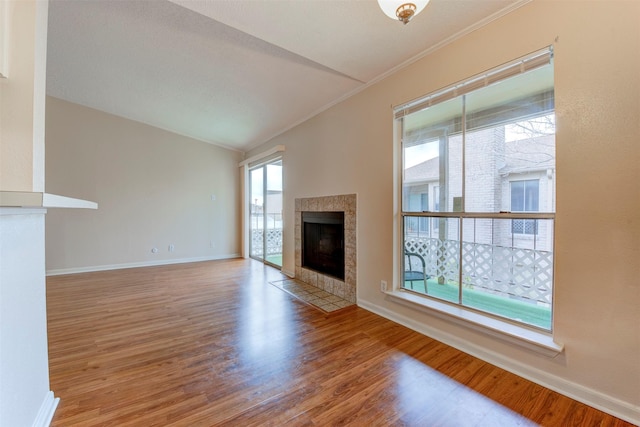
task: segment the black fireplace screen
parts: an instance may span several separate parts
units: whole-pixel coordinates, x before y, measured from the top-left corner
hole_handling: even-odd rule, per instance
[[[315,271],[344,280],[344,212],[302,212],[302,266],[308,269]]]

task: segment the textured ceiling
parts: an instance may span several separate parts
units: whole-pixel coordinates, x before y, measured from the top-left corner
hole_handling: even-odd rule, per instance
[[[47,93],[52,96],[141,122],[214,144],[245,151],[258,145],[301,122],[425,52],[443,44],[527,2],[522,0],[432,0],[425,10],[406,26],[387,18],[374,0],[172,0],[78,0],[51,0],[49,7]]]

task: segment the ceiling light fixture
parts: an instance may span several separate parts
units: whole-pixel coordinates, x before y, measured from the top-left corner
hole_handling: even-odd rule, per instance
[[[426,6],[430,0],[413,0],[409,1],[403,0],[378,0],[379,6],[386,15],[395,20],[396,19],[406,24],[416,15],[422,11]]]

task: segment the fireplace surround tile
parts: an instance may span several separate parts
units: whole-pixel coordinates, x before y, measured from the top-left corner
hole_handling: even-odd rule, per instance
[[[295,198],[295,276],[302,281],[353,303],[356,303],[357,267],[356,222],[357,212],[357,201],[355,194],[341,195],[306,198]],[[345,280],[340,280],[302,267],[301,233],[302,211],[328,212],[335,211],[344,212],[345,242]]]
[[[312,285],[313,286],[318,287],[318,273],[314,271],[309,271],[308,279],[309,277],[308,283]]]

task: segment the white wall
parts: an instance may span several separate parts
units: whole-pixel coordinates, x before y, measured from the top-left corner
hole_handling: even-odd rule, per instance
[[[3,5],[8,25],[0,26],[6,45],[6,60],[7,79],[0,79],[0,189],[7,191],[31,191],[42,192],[44,188],[44,113],[46,58],[46,44],[48,5],[47,1],[6,1]]]
[[[640,209],[640,80],[640,1],[593,1],[587,2],[533,1],[480,29],[453,42],[247,154],[253,155],[280,143],[288,147],[284,155],[284,209],[286,221],[284,233],[284,271],[294,270],[294,198],[351,193],[358,194],[358,302],[362,305],[536,381],[625,418],[640,423],[640,309],[640,224],[638,213]],[[554,336],[565,345],[565,352],[555,358],[540,355],[388,300],[379,290],[380,280],[393,281],[394,165],[392,107],[549,45],[555,46],[555,91],[557,122],[557,213],[555,241],[555,303]]]
[[[44,245],[44,209],[25,209],[0,207],[0,426],[47,426],[58,402],[49,389],[46,313]],[[8,25],[0,25],[7,52],[7,78],[0,80],[0,191],[42,192],[44,188],[44,120],[47,22],[48,2],[43,0],[36,1],[5,1],[0,7],[4,7]]]
[[[53,397],[49,390],[48,351],[47,341],[44,246],[44,209],[35,210],[0,208],[0,426],[25,426],[38,425],[35,421],[40,411],[50,409],[51,403],[44,404]]]
[[[46,113],[46,192],[95,201],[100,205],[97,211],[71,210],[52,210],[46,215],[46,242],[47,270],[50,274],[230,257],[240,254],[240,188],[238,166],[242,154],[55,98],[48,97]],[[154,246],[159,250],[156,254],[150,252]],[[175,252],[167,250],[172,243]]]

